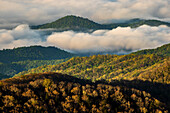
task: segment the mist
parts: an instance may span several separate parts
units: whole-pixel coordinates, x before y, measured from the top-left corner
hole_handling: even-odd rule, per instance
[[[45,40],[44,42],[42,41],[43,37],[44,36],[41,36],[39,32],[32,30],[31,30],[27,24],[22,24],[11,30],[4,29],[0,29],[0,47],[1,51],[3,49],[11,49],[18,47],[26,46],[37,45],[46,45],[46,44]]]
[[[137,28],[123,27],[119,27],[115,29],[109,30],[97,30],[91,33],[87,33],[70,31],[58,32],[54,32],[50,35],[44,35],[44,30],[34,30],[30,29],[28,25],[24,24],[20,25],[15,28],[11,30],[4,29],[0,29],[0,49],[12,49],[18,47],[35,45],[50,46],[54,46],[59,48],[73,53],[84,54],[94,54],[98,53],[105,54],[109,53],[112,54],[112,53],[117,54],[126,54],[137,50],[155,48],[164,44],[170,43],[170,31],[169,27],[165,26],[152,27],[145,25],[141,26]]]

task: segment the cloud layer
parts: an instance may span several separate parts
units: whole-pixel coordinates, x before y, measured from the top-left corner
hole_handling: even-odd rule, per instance
[[[111,30],[98,30],[90,34],[88,33],[77,33],[72,31],[68,31],[60,33],[55,33],[50,36],[47,38],[47,42],[52,44],[63,49],[80,53],[89,52],[118,52],[122,51],[126,52],[131,51],[142,49],[150,48],[154,48],[166,43],[170,43],[170,30],[167,26],[152,27],[145,25],[142,26],[135,29],[131,29],[130,27],[123,28],[119,27],[115,29]]]
[[[170,1],[168,0],[114,0],[78,0],[80,1],[74,0],[23,0],[18,2],[18,0],[0,0],[0,28],[10,27],[15,26],[19,24],[24,24],[26,23],[30,25],[41,24],[53,21],[63,16],[69,15],[71,14],[80,16],[87,17],[97,22],[106,22],[113,19],[123,19],[138,18],[136,17],[143,18],[153,18],[157,19],[168,20],[170,21],[170,11],[169,9],[170,5]]]
[[[33,45],[43,45],[44,42],[40,41],[42,40],[40,37],[39,33],[34,31],[30,29],[28,25],[24,24],[25,25],[20,25],[15,28],[12,30],[1,29],[0,32],[0,49],[11,49],[15,47],[19,47]]]
[[[71,31],[59,32],[55,32],[52,34],[47,36],[47,35],[42,36],[43,33],[39,31],[32,30],[25,24],[21,25],[20,25],[15,28],[11,30],[1,29],[0,32],[0,49],[10,49],[16,47],[28,46],[32,45],[53,46],[59,47],[59,48],[76,53],[89,53],[87,52],[97,53],[101,52],[105,53],[112,52],[116,53],[133,51],[141,49],[152,48],[154,48],[170,42],[170,31],[169,27],[166,26],[152,27],[146,25],[133,29],[129,27],[123,27],[125,28],[119,27],[118,28],[111,30],[99,30],[95,31],[92,33],[83,33]]]

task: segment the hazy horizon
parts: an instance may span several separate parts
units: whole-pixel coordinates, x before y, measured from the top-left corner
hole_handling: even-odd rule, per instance
[[[166,21],[170,21],[170,11],[169,9],[170,5],[170,1],[168,0],[152,0],[148,1],[144,0],[82,0],[78,1],[74,0],[61,0],[63,1],[57,0],[25,0],[21,1],[13,0],[0,0],[0,28],[7,28],[11,27],[12,28],[17,26],[18,25],[22,24],[37,25],[47,23],[47,22],[51,22],[67,15],[74,15],[84,17],[99,23],[106,23],[111,22],[115,20],[124,20],[136,18],[149,19],[154,19]]]

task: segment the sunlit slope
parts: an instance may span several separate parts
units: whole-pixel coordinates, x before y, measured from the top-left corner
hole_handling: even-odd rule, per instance
[[[159,82],[162,83],[169,83],[170,78],[169,77],[167,73],[169,73],[169,56],[165,55],[160,55],[150,54],[144,55],[146,54],[140,55],[131,54],[127,55],[120,55],[122,56],[114,55],[96,55],[88,57],[75,57],[65,62],[58,65],[47,65],[36,68],[26,71],[20,73],[15,76],[18,76],[31,73],[54,72],[58,72],[67,74],[78,77],[79,78],[90,79],[94,81],[98,80],[102,80],[102,79],[110,81],[117,79],[125,79],[129,80],[136,79],[136,78]],[[148,78],[150,71],[153,71],[158,69],[162,71],[161,73],[163,74],[155,73],[155,76],[158,76],[158,78],[154,78],[154,81],[150,78]],[[159,69],[159,66],[162,66],[163,64],[164,68]],[[166,53],[170,50],[168,49],[165,50],[168,51],[164,53]],[[169,48],[169,45],[165,47]]]
[[[33,73],[52,72],[59,72],[72,75],[73,76],[75,76],[79,78],[87,79],[91,79],[94,81],[103,79],[111,81],[111,80],[118,79],[126,79],[131,80],[136,78],[145,71],[147,71],[150,69],[157,67],[157,65],[162,65],[165,63],[169,64],[169,62],[167,60],[160,56],[148,55],[124,55],[120,56],[114,55],[97,55],[99,56],[83,57],[79,57],[73,58],[65,62],[58,65],[49,65],[43,66],[33,69],[19,73],[17,76],[25,74]],[[164,75],[168,77],[165,81],[161,80],[157,81],[160,82],[169,82],[169,77],[168,75]],[[164,68],[169,68],[168,66]]]
[[[149,54],[153,54],[157,55],[166,56],[170,57],[170,43],[168,44],[166,44],[162,46],[155,49],[147,49],[139,51],[138,51],[134,53],[132,53],[138,55]]]

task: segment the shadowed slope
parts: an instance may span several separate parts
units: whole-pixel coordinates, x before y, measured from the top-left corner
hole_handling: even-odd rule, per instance
[[[168,112],[165,104],[152,97],[152,90],[150,94],[144,91],[141,91],[131,87],[134,85],[138,88],[139,83],[143,85],[141,80],[141,82],[116,81],[109,85],[110,84],[102,82],[94,83],[87,81],[83,80],[70,76],[57,73],[46,73],[42,74],[38,74],[22,76],[0,81],[0,110],[4,112],[60,112],[58,113],[65,112],[83,112],[87,113],[92,112]],[[151,86],[155,87],[155,85],[150,85],[153,83],[148,82],[147,86]],[[165,92],[166,94],[166,89]],[[158,95],[161,96],[163,95]]]

